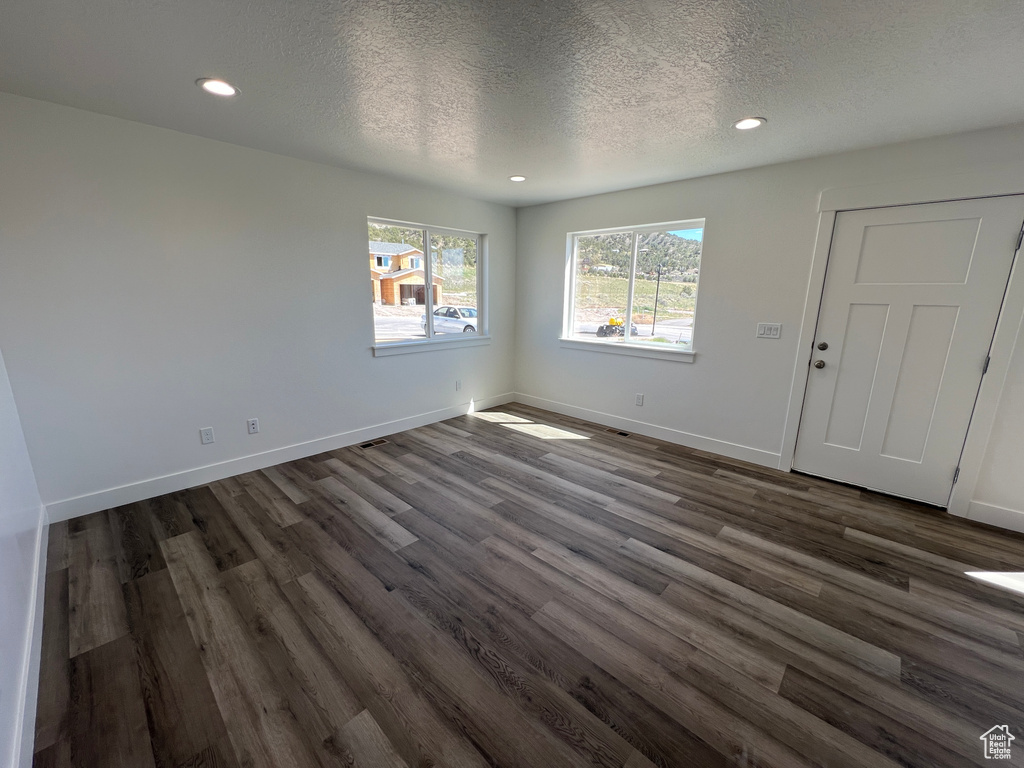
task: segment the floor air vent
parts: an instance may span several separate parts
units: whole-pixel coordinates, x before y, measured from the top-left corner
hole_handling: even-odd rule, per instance
[[[366,449],[389,443],[386,439],[379,439],[373,441],[367,442],[359,445],[358,447],[362,449]]]
[[[610,433],[615,434],[619,436],[626,437],[630,436],[630,433],[626,432],[613,428],[609,428],[604,431]]]

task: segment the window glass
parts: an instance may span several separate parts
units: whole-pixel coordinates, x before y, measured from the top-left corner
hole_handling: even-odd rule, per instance
[[[702,229],[649,232],[639,235],[638,241],[633,300],[633,321],[637,328],[634,341],[645,343],[679,345],[687,349],[692,348],[693,326],[701,251]]]
[[[425,283],[422,269],[418,271],[411,268],[410,260],[423,255],[423,230],[371,222],[368,225],[375,341],[380,342],[421,339],[426,335],[421,319],[426,305]],[[374,265],[387,268],[381,275],[381,269],[371,269]]]
[[[704,225],[703,220],[692,220],[657,228],[645,227],[621,232],[581,233],[573,237],[571,306],[568,314],[568,337],[617,344],[634,344],[660,346],[667,349],[692,350],[695,314]]]
[[[443,301],[456,307],[476,312],[478,295],[477,276],[478,238],[443,234],[431,234],[430,240],[432,275],[435,286],[435,301]],[[459,319],[459,313],[453,308],[448,311],[449,321],[441,328],[435,328],[435,335],[446,335],[460,333],[477,333],[475,318]]]
[[[426,340],[442,335],[457,338],[482,332],[486,319],[479,304],[482,291],[478,285],[482,271],[481,258],[482,236],[372,219],[368,222],[369,256],[375,343]]]
[[[593,235],[580,235],[575,238],[575,273],[574,304],[572,316],[572,334],[590,339],[622,339],[625,330],[624,323],[627,314],[629,278],[632,258],[632,233],[625,232]]]

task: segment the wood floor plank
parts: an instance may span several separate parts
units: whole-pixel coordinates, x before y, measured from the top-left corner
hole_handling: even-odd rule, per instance
[[[886,680],[833,657],[798,638],[776,629],[730,605],[720,602],[702,589],[696,589],[674,582],[663,596],[670,603],[721,628],[725,632],[760,649],[767,655],[792,668],[797,668],[885,716],[898,720],[934,741],[950,752],[968,758],[974,756],[973,743],[974,728],[932,703],[916,696],[897,681]]]
[[[779,693],[784,697],[808,713],[846,732],[861,743],[894,761],[904,765],[963,766],[970,757],[948,751],[930,735],[918,733],[897,720],[882,714],[872,707],[847,696],[842,692],[794,668],[788,668]],[[976,766],[984,763],[976,749],[970,762]]]
[[[155,766],[138,670],[134,642],[130,636],[126,635],[83,652],[72,659],[72,678],[77,683],[73,688],[75,721],[71,726],[70,749],[73,764],[77,766],[101,766],[113,768],[149,768]]]
[[[712,554],[726,559],[752,571],[769,577],[780,583],[790,585],[816,597],[821,591],[822,583],[820,579],[808,576],[799,570],[729,544],[721,539],[689,528],[625,504],[615,504],[608,507],[610,512],[633,521],[676,540],[696,547]]]
[[[305,557],[291,546],[288,539],[281,528],[276,525],[268,513],[245,491],[233,496],[218,485],[212,485],[211,490],[251,549],[270,571],[280,584],[310,571],[311,567]]]
[[[275,467],[271,467],[261,470],[264,475],[283,493],[295,504],[300,504],[308,500],[308,496],[283,475],[279,469]]]
[[[195,526],[188,512],[177,500],[175,494],[168,494],[139,503],[144,509],[148,508],[151,521],[158,538],[162,540],[195,530]]]
[[[875,547],[895,552],[921,561],[931,566],[961,574],[966,571],[985,570],[977,566],[960,562],[914,547],[908,546],[899,542],[853,528],[847,527],[844,532],[844,537],[852,541],[857,541]]]
[[[306,618],[308,625],[340,668],[346,680],[357,693],[402,757],[410,765],[449,765],[455,768],[481,768],[487,764],[483,756],[440,716],[426,696],[420,692],[398,663],[338,595],[315,574],[307,574],[282,587],[289,599]]]
[[[220,582],[218,572],[197,532],[191,532],[164,541],[161,545],[175,589],[183,605],[194,642],[199,647],[207,676],[240,764],[257,767],[293,764],[319,765],[301,734],[301,730],[269,671],[261,659],[248,630],[232,605],[228,593]]]
[[[300,522],[304,519],[298,508],[298,504],[290,498],[262,472],[252,472],[241,475],[236,478],[244,489],[265,509],[267,513],[278,526],[284,527]]]
[[[323,574],[363,621],[386,643],[389,651],[422,672],[421,683],[431,692],[433,701],[462,728],[471,732],[474,743],[493,760],[506,765],[537,765],[549,760],[560,761],[567,765],[584,764],[568,748],[539,724],[534,724],[479,671],[472,662],[460,653],[456,644],[432,629],[349,555],[338,549],[334,567],[324,570]]]
[[[225,766],[238,765],[228,743],[228,735],[205,672],[199,650],[194,643],[187,620],[169,573],[165,568],[132,581],[124,586],[129,625],[137,650],[140,677],[154,756],[157,768],[176,767],[188,762],[193,755],[210,750],[219,755],[219,763]]]
[[[166,567],[159,546],[159,537],[148,509],[145,504],[131,504],[107,511],[121,583],[125,583]]]
[[[882,676],[898,679],[900,672],[900,657],[793,609],[764,597],[752,591],[635,540],[629,540],[622,549],[657,565],[670,576],[708,590],[730,602],[743,606],[747,612],[785,632],[803,638],[830,654],[845,661]]]
[[[295,766],[606,766],[610,768],[764,766],[984,766],[978,737],[995,723],[1024,728],[1024,596],[966,576],[965,570],[1024,571],[1024,535],[1000,532],[917,504],[603,427],[516,403],[346,447],[50,526],[34,765],[39,766]]]
[[[451,594],[444,594],[434,588],[428,579],[414,575],[398,590],[407,604],[419,613],[421,617],[441,632],[450,635],[477,662],[476,667],[489,676],[505,694],[533,717],[543,723],[591,764],[618,768],[633,750],[632,746],[615,733],[609,730],[577,701],[523,660],[507,642],[496,642],[487,625],[477,622],[472,614],[464,612]],[[476,586],[453,573],[437,560],[427,557],[431,572],[435,574],[444,573],[446,577],[461,584],[466,593],[476,592]]]
[[[486,479],[482,484],[499,495],[499,504],[502,499],[513,502],[521,508],[540,513],[547,519],[560,525],[578,535],[586,535],[596,542],[612,547],[617,547],[625,541],[627,537],[571,510],[564,508],[537,495],[498,479]]]
[[[368,710],[364,709],[361,713],[346,723],[342,730],[355,766],[369,768],[406,768],[408,764],[398,754],[389,740]]]
[[[323,749],[322,760],[330,764],[342,750],[343,739],[339,738],[345,725],[363,709],[358,700],[319,644],[312,636],[260,562],[252,561],[225,573],[222,578],[232,596],[234,605],[248,625],[267,666],[278,680],[279,688],[286,694],[291,709],[305,731],[314,737],[311,741],[315,749]]]
[[[387,515],[335,477],[328,477],[318,481],[318,485],[330,496],[336,500],[338,509],[351,515],[353,521],[380,541],[388,548],[395,551],[416,541],[416,537]]]
[[[535,572],[563,594],[559,599],[572,598],[582,610],[613,624],[627,625],[632,622],[649,622],[711,656],[716,657],[771,690],[777,690],[784,672],[784,666],[705,624],[696,620],[621,578],[605,572],[561,547],[551,544],[534,551],[531,560],[510,549],[499,538],[484,542],[491,550],[501,552]],[[541,569],[538,562],[559,573],[563,578]],[[609,602],[637,615],[631,618]]]
[[[621,737],[662,766],[690,762],[704,766],[723,764],[725,757],[713,752],[708,745],[667,719],[616,680],[536,625],[528,618],[556,594],[515,562],[492,555],[494,563],[459,572],[458,563],[424,550],[428,544],[422,540],[401,553],[409,559],[416,576],[408,579],[413,588],[428,589],[446,597],[458,620],[446,625],[454,630],[462,624],[488,637],[503,653],[519,659],[524,668],[531,668],[563,690]],[[495,577],[479,582],[473,577],[492,572]],[[536,653],[537,647],[546,649],[543,658]],[[577,711],[576,717],[587,718]]]
[[[367,501],[390,517],[413,508],[408,503],[362,474],[356,469],[345,464],[341,461],[333,457],[324,462],[332,471],[333,477],[345,484]]]
[[[68,543],[69,637],[69,656],[73,657],[127,635],[128,629],[119,573],[111,535],[106,516],[101,513],[74,521]]]
[[[63,739],[67,745],[69,721],[70,683],[69,629],[69,596],[67,568],[47,574],[45,583],[44,616],[40,669],[39,691],[37,702],[34,751],[39,752],[52,746]]]
[[[757,765],[772,766],[808,766],[813,765],[788,748],[749,725],[710,698],[661,670],[656,664],[572,610],[553,600],[534,615],[534,621],[579,649],[593,661],[620,679],[687,728],[738,762],[745,759]]]
[[[69,534],[67,520],[48,525],[47,556],[46,572],[49,573],[63,570],[68,567],[68,540]]]
[[[199,487],[176,495],[178,503],[184,507],[200,534],[208,551],[219,570],[224,571],[255,559],[256,555],[209,487]]]
[[[962,593],[936,584],[927,578],[913,576],[910,581],[910,593],[919,599],[923,597],[931,598],[951,607],[960,615],[972,616],[988,625],[1002,627],[1018,634],[1024,632],[1024,612],[1020,613],[979,602]]]

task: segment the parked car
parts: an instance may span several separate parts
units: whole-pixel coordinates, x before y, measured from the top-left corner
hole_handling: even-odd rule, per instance
[[[433,313],[433,325],[435,334],[452,333],[476,333],[477,329],[478,317],[477,309],[472,307],[440,306]],[[421,315],[421,325],[426,333],[426,315]]]

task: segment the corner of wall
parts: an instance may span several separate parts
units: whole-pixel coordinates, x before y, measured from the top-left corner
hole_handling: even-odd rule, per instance
[[[40,504],[35,543],[34,577],[29,604],[28,629],[22,659],[22,672],[19,696],[21,706],[13,741],[13,756],[12,765],[18,768],[30,768],[33,763],[33,753],[41,660],[47,547],[48,541],[48,519],[45,506]]]

